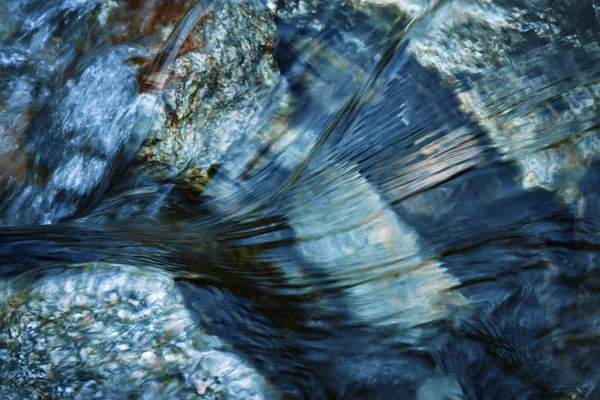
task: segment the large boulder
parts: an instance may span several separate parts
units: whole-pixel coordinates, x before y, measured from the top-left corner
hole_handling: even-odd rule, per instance
[[[62,271],[35,279],[23,277],[11,282],[4,282],[0,289],[0,395],[4,399],[41,398],[52,397],[85,399],[96,398],[128,398],[132,396],[143,399],[163,398],[194,399],[198,398],[259,399],[276,397],[266,380],[248,363],[233,353],[218,338],[203,332],[185,306],[183,298],[170,275],[150,267],[140,268],[124,265],[94,263],[66,267]]]
[[[266,144],[277,136],[273,129],[263,126],[265,120],[276,113],[285,113],[288,99],[285,81],[281,77],[274,59],[276,36],[275,24],[268,9],[262,5],[251,2],[234,3],[217,3],[204,10],[190,32],[178,32],[174,34],[188,35],[180,48],[165,47],[164,52],[178,52],[172,64],[159,66],[159,70],[149,71],[148,81],[159,79],[162,73],[168,76],[165,84],[161,83],[155,124],[138,155],[140,170],[153,177],[162,180],[180,181],[200,191],[207,183],[210,173],[226,159],[226,154],[234,144],[248,138]]]

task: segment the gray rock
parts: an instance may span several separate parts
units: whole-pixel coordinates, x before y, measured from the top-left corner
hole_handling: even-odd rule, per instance
[[[455,310],[467,306],[466,300],[452,288],[459,284],[458,280],[448,273],[442,264],[423,249],[418,233],[399,218],[373,185],[351,165],[330,165],[327,173],[320,177],[319,183],[301,182],[298,186],[299,191],[310,191],[289,210],[289,222],[298,237],[297,248],[304,259],[323,270],[340,287],[334,288],[343,294],[348,308],[356,320],[373,326],[394,327],[403,332],[402,339],[408,342],[418,339],[423,332],[420,326],[429,322],[446,318]],[[291,275],[292,281],[300,277]],[[329,285],[327,289],[332,290],[334,285]]]
[[[164,398],[192,399],[199,398],[263,399],[276,397],[263,377],[244,361],[229,351],[220,340],[205,333],[196,325],[171,277],[164,272],[147,267],[143,269],[122,265],[97,263],[69,267],[61,272],[30,282],[25,276],[1,287],[3,295],[0,304],[0,397],[10,399],[52,397],[86,399],[93,398],[125,398],[129,395],[136,395],[143,399]]]
[[[597,125],[600,121],[600,85],[597,80],[599,75],[600,45],[597,34],[600,24],[598,6],[592,2],[583,3],[538,1],[532,2],[495,2],[484,0],[461,0],[446,3],[411,33],[408,51],[424,66],[438,71],[454,89],[465,111],[487,130],[492,142],[507,160],[515,160],[521,171],[520,180],[525,188],[540,187],[557,192],[562,199],[569,202],[577,199],[577,184],[591,162],[600,156],[600,136],[597,131]]]
[[[202,189],[208,180],[210,167],[216,167],[225,160],[228,150],[236,143],[250,137],[255,141],[267,143],[276,136],[272,129],[264,128],[264,121],[274,114],[284,113],[288,103],[286,85],[279,73],[273,57],[276,38],[275,25],[268,8],[249,2],[234,3],[219,3],[207,11],[194,28],[168,71],[168,80],[160,96],[155,128],[151,131],[139,153],[140,169],[151,176],[161,179],[180,180],[197,189]]]
[[[26,167],[27,181],[16,187],[11,196],[4,218],[0,218],[0,223],[16,225],[23,222],[48,224],[72,215],[80,206],[98,193],[124,154],[130,153],[129,147],[137,149],[148,127],[153,103],[147,95],[137,96],[136,68],[127,61],[139,55],[139,49],[127,46],[119,46],[107,51],[99,51],[92,56],[82,57],[77,76],[67,82],[64,89],[58,90],[50,96],[52,102],[36,115],[27,130],[27,149],[32,160]],[[16,141],[16,149],[4,156],[14,158],[27,158],[23,148],[19,148],[20,143]]]
[[[102,21],[101,1],[49,1],[35,5],[31,2],[17,2],[5,3],[16,20],[23,20],[17,33],[4,43],[0,42],[0,148],[0,191],[0,225],[15,225],[29,223],[49,224],[70,216],[101,194],[110,175],[122,166],[122,161],[134,156],[146,132],[153,110],[147,95],[138,96],[137,61],[147,55],[139,46],[109,44],[104,42],[111,30]]]

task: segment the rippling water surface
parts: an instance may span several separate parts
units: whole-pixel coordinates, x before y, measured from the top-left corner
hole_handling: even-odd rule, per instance
[[[129,0],[0,0],[0,399],[46,398],[385,399],[599,399],[600,253],[600,5],[596,1],[504,0],[297,0],[293,1]]]

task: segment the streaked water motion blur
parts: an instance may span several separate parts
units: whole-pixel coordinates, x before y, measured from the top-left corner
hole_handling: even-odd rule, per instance
[[[587,0],[0,0],[0,399],[48,398],[183,399],[600,399],[600,131],[600,2]]]

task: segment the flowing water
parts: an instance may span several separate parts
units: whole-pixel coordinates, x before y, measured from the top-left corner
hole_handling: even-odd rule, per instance
[[[157,0],[0,0],[0,398],[203,398],[560,399],[599,399],[600,319],[600,6],[595,0],[330,0],[265,1]]]

